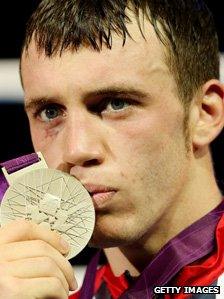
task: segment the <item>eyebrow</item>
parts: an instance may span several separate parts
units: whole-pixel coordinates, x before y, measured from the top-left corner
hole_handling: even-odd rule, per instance
[[[118,86],[114,86],[110,87],[102,88],[86,92],[84,92],[82,96],[81,96],[84,102],[88,101],[90,98],[103,97],[120,97],[122,96],[126,98],[131,97],[136,97],[139,99],[144,99],[149,96],[147,93],[140,90],[132,87]],[[27,104],[25,101],[25,109],[26,111],[36,107],[40,105],[41,104],[52,104],[57,102],[59,103],[63,103],[64,102],[60,100],[60,98],[45,96],[41,97],[39,97],[28,99],[27,100]]]
[[[93,97],[102,96],[135,96],[139,98],[145,98],[147,95],[148,94],[136,88],[121,86],[111,86],[113,87],[108,87],[84,93],[83,98],[86,99]]]
[[[27,100],[25,100],[24,108],[26,112],[27,111],[28,111],[40,106],[41,105],[47,104],[51,104],[51,103],[53,104],[58,101],[54,98],[52,98],[47,96],[45,97],[38,97]]]

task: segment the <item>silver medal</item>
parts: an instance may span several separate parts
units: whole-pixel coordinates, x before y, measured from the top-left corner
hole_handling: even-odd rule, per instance
[[[17,178],[11,186],[7,190],[3,198],[1,205],[1,225],[4,225],[18,218],[22,218],[33,221],[38,224],[57,231],[69,242],[71,248],[67,258],[69,259],[75,256],[86,246],[90,239],[93,232],[95,221],[95,212],[91,197],[88,192],[78,180],[66,173],[52,169],[46,168],[31,171]]]

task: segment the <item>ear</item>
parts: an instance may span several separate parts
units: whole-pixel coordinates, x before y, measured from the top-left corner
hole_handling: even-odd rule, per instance
[[[194,151],[198,150],[202,150],[209,146],[210,143],[218,136],[222,129],[224,125],[224,86],[217,80],[210,80],[204,84],[202,88],[202,92],[194,104],[194,119],[192,140],[193,144]]]

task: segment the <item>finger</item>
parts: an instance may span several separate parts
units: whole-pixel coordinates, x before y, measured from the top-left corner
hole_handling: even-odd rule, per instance
[[[37,240],[39,239],[45,241],[58,250],[63,254],[65,254],[69,252],[69,245],[59,234],[54,231],[49,230],[36,224],[33,222],[22,219],[18,219],[18,220],[13,221],[5,226],[0,228],[0,245],[2,244],[20,241],[33,240]]]
[[[48,298],[61,299],[68,299],[68,294],[64,289],[62,285],[60,280],[58,278],[50,277],[46,277],[44,278],[23,279],[21,281],[24,291],[27,296],[26,298],[35,298],[44,299]]]
[[[14,261],[29,258],[41,257],[45,257],[52,258],[58,266],[63,273],[69,285],[69,288],[72,289],[77,288],[77,283],[74,276],[74,271],[72,267],[65,257],[58,251],[53,247],[47,243],[41,240],[34,240],[28,241],[17,242],[5,244],[0,246],[0,261],[4,262],[5,261],[9,261],[7,262]]]
[[[59,279],[60,280],[63,287],[67,294],[69,291],[69,287],[64,275],[53,259],[46,257],[38,257],[36,258],[32,258],[20,260],[17,260],[12,262],[2,263],[0,264],[0,268],[4,271],[4,275],[11,276],[18,278],[26,279],[46,277],[55,277]]]

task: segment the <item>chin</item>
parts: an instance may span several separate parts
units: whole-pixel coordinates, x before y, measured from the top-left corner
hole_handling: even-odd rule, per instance
[[[89,242],[89,246],[92,247],[98,248],[102,248],[119,247],[131,244],[131,243],[135,242],[138,237],[134,238],[133,236],[136,234],[129,232],[131,231],[123,230],[127,227],[124,224],[123,227],[119,228],[118,226],[113,226],[101,228],[97,226],[95,228],[92,236]]]
[[[107,238],[106,236],[98,237],[100,236],[94,237],[96,236],[92,237],[88,244],[89,247],[98,248],[105,248],[118,247],[123,246],[127,243],[123,240],[121,240],[113,238]]]

